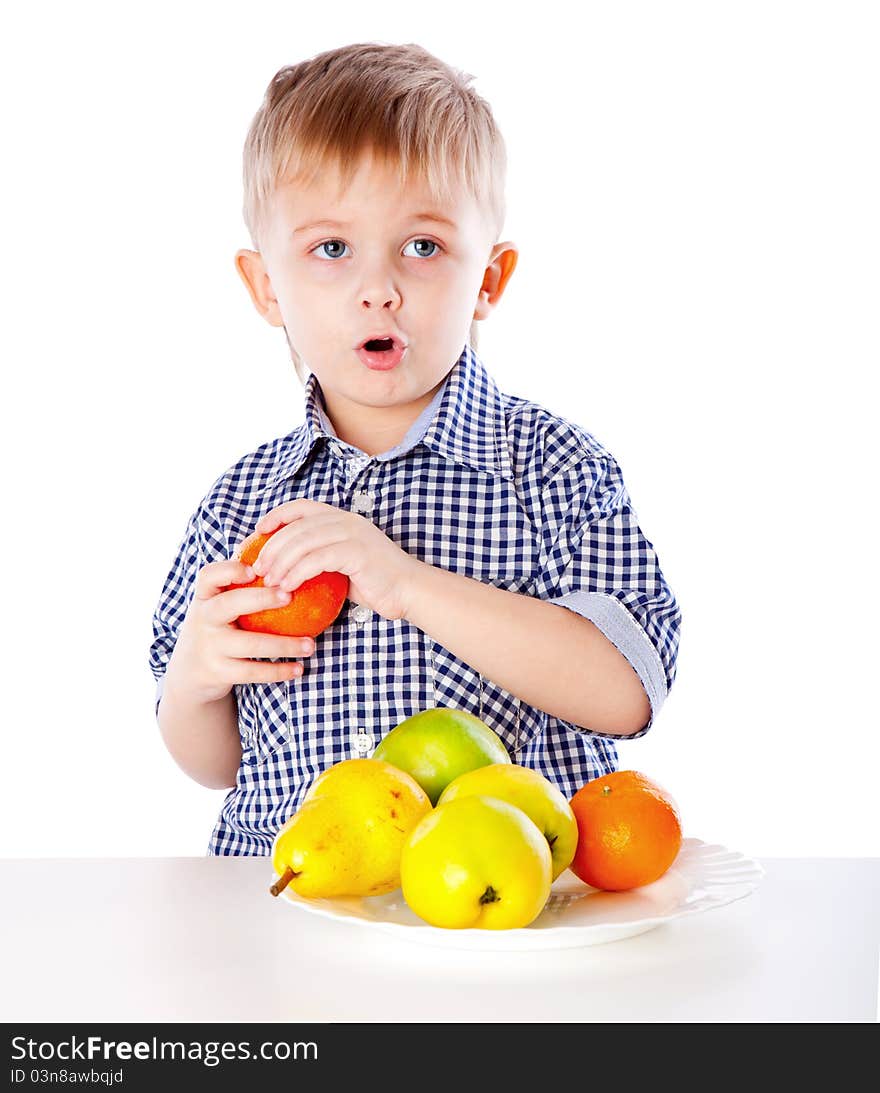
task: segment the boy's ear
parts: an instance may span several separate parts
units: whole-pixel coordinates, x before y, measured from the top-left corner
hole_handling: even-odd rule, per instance
[[[235,253],[236,268],[246,287],[257,311],[272,325],[278,327],[283,326],[283,319],[267,272],[261,254],[254,250],[242,249]]]
[[[484,320],[497,305],[516,266],[519,252],[511,241],[497,243],[493,248],[485,272],[473,318],[477,320]]]

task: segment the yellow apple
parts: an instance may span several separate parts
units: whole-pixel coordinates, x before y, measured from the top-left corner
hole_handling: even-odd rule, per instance
[[[545,837],[523,811],[505,801],[486,796],[465,796],[439,805],[419,820],[404,841],[400,863],[401,889],[406,902],[418,916],[435,927],[501,929],[525,927],[539,915],[549,897],[552,875],[551,854]]]
[[[541,774],[533,769],[513,764],[491,764],[462,774],[451,782],[439,797],[438,805],[448,801],[477,794],[495,797],[508,802],[524,811],[544,835],[551,851],[553,880],[572,864],[578,841],[578,824],[569,802],[557,787]]]

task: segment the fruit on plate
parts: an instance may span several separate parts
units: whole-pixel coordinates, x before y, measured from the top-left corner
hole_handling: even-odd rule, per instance
[[[394,890],[400,883],[400,861],[403,842],[417,822],[431,810],[431,803],[421,787],[406,773],[376,759],[352,759],[339,762],[321,774],[310,787],[300,808],[284,824],[273,842],[272,861],[278,879],[269,889],[275,897],[289,885],[298,895],[315,898],[376,895]]]
[[[440,795],[449,783],[465,772],[490,764],[510,763],[511,759],[500,737],[480,719],[466,711],[444,707],[431,707],[415,714],[401,722],[384,737],[374,751],[373,757],[382,759],[409,773],[426,791],[432,804],[436,804]]]
[[[578,827],[578,842],[571,869],[581,880],[595,888],[611,891],[622,891],[647,885],[660,878],[672,865],[681,847],[682,831],[678,806],[668,792],[641,772],[623,769],[590,781],[575,793],[570,802]]]
[[[342,795],[366,817],[376,818],[388,805],[396,815],[392,819],[420,816],[431,807],[426,793],[408,773],[388,762],[375,757],[367,759],[359,758],[341,760],[325,770],[316,777],[305,794],[304,801]]]
[[[349,592],[349,579],[347,575],[329,570],[305,581],[292,591],[289,602],[280,606],[241,615],[236,621],[238,627],[244,630],[286,635],[315,637],[332,624],[339,614]],[[245,565],[252,565],[265,543],[276,531],[267,534],[253,533],[244,540],[233,556]],[[234,584],[224,588],[263,586],[263,578],[258,576],[252,581],[242,584]]]
[[[543,834],[521,809],[497,798],[477,795],[461,797],[439,805],[420,820],[405,839],[401,856],[401,888],[406,903],[421,919],[434,926],[446,928],[508,929],[528,926],[541,912],[550,893],[552,871],[550,850]]]
[[[536,770],[515,764],[488,764],[460,775],[447,786],[438,799],[438,806],[447,801],[478,794],[499,798],[519,808],[526,813],[544,835],[551,851],[553,880],[572,863],[578,840],[578,826],[569,802],[559,789]]]

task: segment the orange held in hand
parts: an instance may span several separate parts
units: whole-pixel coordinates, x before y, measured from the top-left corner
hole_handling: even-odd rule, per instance
[[[578,824],[578,843],[571,869],[586,884],[603,890],[622,891],[646,885],[660,878],[671,866],[681,848],[682,832],[677,804],[665,790],[641,773],[624,769],[593,780],[580,787],[569,802]]]
[[[282,635],[315,637],[329,626],[339,615],[349,590],[349,576],[336,572],[324,572],[305,581],[292,591],[290,601],[284,605],[239,616],[236,623],[241,629]],[[245,565],[252,565],[266,542],[274,532],[263,534],[255,532],[243,541],[234,557]],[[263,586],[263,577],[257,577],[246,585],[234,585],[229,587]]]

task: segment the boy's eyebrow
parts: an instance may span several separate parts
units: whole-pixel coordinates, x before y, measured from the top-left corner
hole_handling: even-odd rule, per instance
[[[457,226],[454,221],[436,212],[427,211],[418,213],[408,218],[408,222],[423,221],[428,220],[444,224],[456,230]],[[319,227],[337,228],[338,227],[345,228],[351,225],[347,222],[341,222],[330,219],[318,219],[295,228],[293,234]]]
[[[457,224],[449,218],[437,212],[426,211],[426,212],[415,214],[410,218],[410,221],[423,221],[428,220],[442,223],[455,229],[457,228]]]

